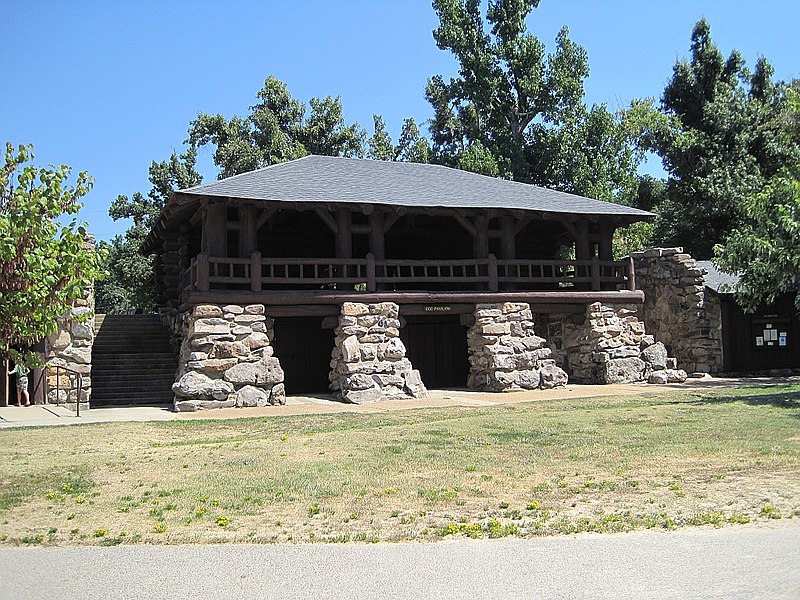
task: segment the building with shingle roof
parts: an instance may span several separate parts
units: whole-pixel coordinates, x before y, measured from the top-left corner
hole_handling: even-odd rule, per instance
[[[196,337],[227,327],[218,319],[232,318],[233,330],[241,332],[266,318],[266,341],[257,327],[253,335],[279,356],[289,390],[326,390],[330,371],[348,372],[353,350],[339,338],[342,322],[362,318],[345,311],[390,311],[377,320],[400,325],[381,326],[374,336],[402,336],[392,343],[406,348],[429,386],[477,385],[476,365],[469,362],[466,330],[485,306],[513,306],[523,314],[587,315],[587,307],[599,301],[625,306],[640,304],[644,295],[635,289],[630,262],[613,260],[612,243],[615,229],[653,216],[638,209],[528,184],[494,178],[437,165],[309,156],[174,192],[142,246],[144,253],[154,254],[160,302],[179,321],[203,324],[195,333],[183,332],[186,356],[202,357],[183,366],[213,379],[219,353],[231,353],[213,346],[212,356],[197,347]],[[381,360],[387,340],[372,348],[370,340],[357,361]],[[369,376],[391,389],[396,373]],[[522,377],[528,386],[544,381],[538,370]],[[534,343],[532,316],[524,337]],[[228,333],[235,344],[245,333]],[[508,323],[497,329],[523,330]],[[332,354],[339,367],[328,367]]]

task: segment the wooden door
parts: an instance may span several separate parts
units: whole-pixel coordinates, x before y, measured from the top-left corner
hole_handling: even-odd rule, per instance
[[[466,334],[468,327],[462,326],[458,315],[436,316],[406,316],[407,323],[401,331],[401,338],[407,348],[407,356],[414,368],[419,370],[422,380],[429,389],[465,387],[469,369]]]

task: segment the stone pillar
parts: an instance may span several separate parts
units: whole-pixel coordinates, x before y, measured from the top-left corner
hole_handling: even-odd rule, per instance
[[[688,254],[683,253],[681,248],[655,248],[631,254],[635,264],[637,287],[645,292],[645,302],[642,311],[647,330],[676,357],[681,368],[691,373],[698,372],[705,373],[723,371],[723,363],[721,309],[710,298],[705,286],[705,270],[698,267],[696,261]]]
[[[676,370],[676,359],[667,357],[667,351],[663,344],[654,342],[653,336],[645,335],[645,325],[637,318],[637,305],[608,305],[598,302],[588,305],[584,318],[573,319],[570,315],[561,316],[562,335],[551,337],[563,346],[557,350],[569,372],[570,377],[574,382],[596,384],[629,383],[651,380],[655,383],[681,382],[686,379],[686,372]],[[557,320],[550,323],[550,329],[557,325]]]
[[[557,366],[551,356],[552,352],[544,339],[535,335],[533,318],[529,305],[525,303],[500,303],[496,304],[477,304],[475,312],[475,322],[467,332],[470,368],[467,384],[469,388],[485,391],[507,391],[542,388],[546,389],[567,383],[567,374]]]
[[[387,302],[370,304],[345,302],[342,306],[338,325],[335,330],[335,347],[332,353],[330,380],[332,390],[339,393],[343,400],[354,403],[363,403],[386,399],[397,399],[426,397],[427,391],[418,373],[406,357],[406,349],[399,336],[400,322],[398,318],[399,308],[397,304]]]
[[[94,289],[93,284],[84,288],[83,297],[76,300],[72,309],[57,320],[57,331],[47,338],[45,359],[46,365],[47,396],[45,401],[50,404],[61,404],[72,410],[76,410],[79,402],[81,410],[88,409],[91,396],[91,374],[92,348],[94,340]],[[92,251],[96,250],[94,235],[88,234],[85,241],[86,248]],[[56,367],[63,367],[70,370],[59,370],[57,375]]]
[[[259,304],[247,305],[208,305],[197,305],[190,314],[186,313],[175,322],[182,332],[178,380],[172,387],[175,397],[174,406],[177,411],[193,411],[213,408],[259,406],[285,403],[284,373],[277,358],[273,356],[271,341],[274,335],[274,321],[265,315],[265,307]]]
[[[91,375],[92,347],[94,339],[93,316],[93,306],[77,306],[58,320],[58,331],[48,338],[47,369],[47,403],[64,405],[72,410],[76,410],[78,401],[82,410],[88,409],[91,395]],[[64,367],[58,371],[56,367]],[[80,375],[80,387],[78,380]]]

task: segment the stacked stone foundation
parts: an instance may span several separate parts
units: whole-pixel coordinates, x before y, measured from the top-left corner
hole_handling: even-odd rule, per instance
[[[555,388],[568,382],[601,384],[638,382],[671,383],[685,381],[686,375],[662,343],[646,333],[637,305],[592,303],[583,314],[534,315],[528,303],[509,302],[476,305],[473,323],[466,334],[470,366],[467,388],[495,392]],[[272,346],[274,322],[262,305],[205,305],[196,306],[191,313],[171,313],[168,319],[181,342],[178,379],[173,386],[175,410],[196,410],[212,408],[259,406],[285,403],[284,373]],[[413,367],[400,336],[401,323],[398,305],[390,302],[374,303],[345,302],[337,319],[329,371],[330,390],[346,402],[363,403],[389,399],[421,398],[428,394],[418,370]]]
[[[265,315],[265,308],[262,304],[240,305],[222,305],[209,304],[196,306],[191,313],[179,317],[174,326],[182,330],[178,379],[172,388],[175,395],[174,408],[179,411],[194,411],[203,409],[242,406],[262,406],[285,403],[284,374],[278,359],[274,357],[271,342],[274,336],[273,320]]]
[[[546,389],[566,384],[568,378],[566,372],[557,366],[546,340],[535,334],[533,316],[527,303],[498,303],[494,304],[477,304],[475,312],[475,322],[467,332],[470,368],[467,384],[469,388],[484,391],[510,391],[541,388]]]
[[[332,352],[330,379],[330,389],[345,401],[355,403],[362,403],[388,399],[420,398],[428,394],[418,372],[406,357],[406,349],[400,337],[399,305],[390,302],[366,304],[346,302],[342,306],[336,331],[335,346]]]
[[[588,306],[584,315],[551,315],[547,323],[548,337],[557,361],[569,374],[571,380],[577,383],[598,384],[629,383],[646,381],[652,383],[678,383],[686,380],[686,372],[678,369],[676,359],[668,356],[666,347],[645,332],[645,324],[639,320],[637,305],[616,305],[597,302]]]

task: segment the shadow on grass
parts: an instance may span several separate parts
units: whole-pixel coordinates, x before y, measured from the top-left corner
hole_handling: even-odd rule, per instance
[[[796,385],[800,385],[800,377],[793,376],[791,377],[758,377],[746,378],[742,377],[738,378],[718,377],[703,379],[688,379],[685,384],[679,384],[672,386],[676,389],[684,389],[688,387],[696,390],[733,389],[749,388],[750,389],[767,389],[779,387],[784,387]]]
[[[777,408],[790,409],[800,409],[800,392],[786,392],[782,393],[745,395],[740,395],[702,396],[685,403],[690,404],[724,404],[740,402],[752,406],[772,406]],[[800,419],[800,410],[793,417]]]

